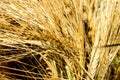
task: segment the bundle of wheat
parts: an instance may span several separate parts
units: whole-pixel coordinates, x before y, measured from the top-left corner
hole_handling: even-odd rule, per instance
[[[87,80],[101,80],[118,79],[119,71],[114,78],[110,77],[112,68],[109,67],[120,49],[119,42],[120,44],[120,1],[118,0],[61,0],[0,0],[0,75],[0,79],[17,80],[15,79],[30,80]]]

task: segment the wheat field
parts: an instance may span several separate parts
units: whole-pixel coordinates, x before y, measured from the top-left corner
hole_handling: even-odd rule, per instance
[[[120,0],[0,0],[0,80],[120,80]]]

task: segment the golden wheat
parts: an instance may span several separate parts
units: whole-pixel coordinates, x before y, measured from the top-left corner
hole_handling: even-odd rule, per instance
[[[12,80],[20,79],[25,80],[102,80],[106,79],[107,80],[113,78],[106,78],[112,75],[109,71],[109,67],[120,49],[120,0],[0,0],[0,73],[1,79]],[[117,71],[116,78],[119,74]],[[106,74],[109,73],[109,75]]]

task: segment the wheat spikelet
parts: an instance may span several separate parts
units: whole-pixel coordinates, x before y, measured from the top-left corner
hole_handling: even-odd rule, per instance
[[[89,72],[91,73],[93,79],[94,77],[97,80],[104,80],[104,77],[107,72],[109,66],[115,56],[118,52],[118,51],[120,48],[120,46],[116,46],[112,47],[109,46],[111,44],[115,44],[120,43],[120,32],[119,28],[120,28],[118,25],[120,24],[120,17],[119,12],[120,14],[119,7],[119,3],[120,5],[119,1],[115,0],[117,1],[112,0],[110,1],[104,0],[106,1],[102,1],[99,9],[101,10],[95,14],[99,14],[98,19],[94,19],[96,20],[95,25],[97,26],[96,29],[97,29],[95,35],[96,36],[91,55],[91,61],[89,66],[90,70]],[[108,46],[104,46],[102,45],[108,45]],[[102,46],[104,47],[98,47],[101,46]]]

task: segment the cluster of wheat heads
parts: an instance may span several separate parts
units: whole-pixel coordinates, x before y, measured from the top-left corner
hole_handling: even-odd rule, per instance
[[[14,80],[18,79],[25,80],[105,80],[109,80],[111,75],[111,71],[108,71],[110,65],[114,58],[117,54],[120,49],[119,43],[120,43],[120,0],[0,0],[0,80]]]

